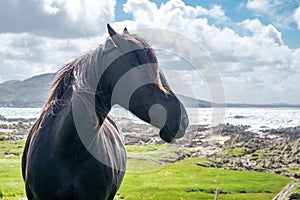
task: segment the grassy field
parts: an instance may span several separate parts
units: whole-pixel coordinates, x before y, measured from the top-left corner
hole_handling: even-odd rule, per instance
[[[189,200],[194,199],[213,199],[216,189],[221,190],[219,199],[230,199],[265,200],[272,199],[291,179],[280,175],[263,173],[231,171],[222,169],[203,167],[208,161],[203,159],[195,158],[161,166],[160,159],[164,157],[163,153],[171,155],[177,150],[171,147],[164,145],[160,146],[156,145],[150,146],[128,146],[129,157],[128,166],[130,172],[127,172],[121,187],[118,193],[120,199],[185,199]],[[24,141],[0,141],[0,198],[10,200],[19,199],[25,196],[24,191],[24,186],[21,175],[20,157],[19,155],[22,151]],[[147,154],[147,159],[140,159]],[[138,174],[134,171],[140,171]],[[142,170],[147,171],[142,173]]]
[[[0,198],[12,200],[19,199],[25,196],[24,188],[24,184],[22,179],[21,170],[21,159],[20,155],[22,152],[25,141],[21,140],[14,141],[12,140],[8,140],[4,141],[1,141],[0,144]]]
[[[159,170],[147,173],[127,173],[123,183],[119,191],[120,198],[131,199],[210,199],[214,199],[214,193],[218,188],[221,192],[219,199],[243,199],[248,200],[253,199],[259,199],[263,200],[272,199],[291,179],[279,175],[253,172],[244,172],[232,171],[221,169],[202,167],[197,165],[207,161],[197,158],[193,158],[169,165]]]
[[[10,157],[12,158],[1,158],[0,161],[0,198],[13,200],[14,199],[20,199],[20,197],[24,197],[25,195],[24,190],[24,186],[21,173],[21,169],[20,158],[16,158]]]

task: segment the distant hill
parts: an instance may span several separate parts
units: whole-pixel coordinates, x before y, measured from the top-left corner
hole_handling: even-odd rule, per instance
[[[17,80],[12,80],[4,82],[0,84],[0,107],[42,107],[47,99],[52,82],[54,78],[54,73],[49,73],[32,77],[23,81]],[[208,101],[201,100],[191,97],[181,95],[177,95],[183,102],[186,107],[197,107],[204,108],[211,107],[212,103]],[[262,107],[266,108],[285,107],[295,107],[300,108],[300,105],[280,104],[243,104],[235,103],[237,104],[227,103],[225,107]],[[213,106],[221,107],[224,105],[217,104],[213,104]]]
[[[23,81],[18,80],[14,80],[6,81],[0,84],[0,107],[42,107],[47,99],[52,82],[54,78],[54,73],[47,73],[49,74],[44,74],[32,77]],[[181,95],[178,95],[180,99],[184,102],[185,106],[190,107],[211,107],[211,103],[207,101],[199,100],[194,98]]]
[[[226,103],[225,106],[229,108],[300,108],[300,104],[288,104],[284,103],[268,104],[254,104],[234,103]],[[224,104],[212,103],[208,101],[201,100],[191,97],[184,96],[182,95],[178,95],[178,96],[184,104],[187,107],[191,107],[208,108],[213,106],[214,107],[224,107]]]
[[[203,100],[200,100],[195,98],[182,95],[177,95],[179,99],[183,102],[186,107],[196,107],[207,108],[211,107],[211,102]]]
[[[4,82],[0,84],[0,106],[3,107],[42,107],[45,102],[47,98],[53,77],[53,74],[44,74],[32,77],[23,81],[16,80],[8,81]]]

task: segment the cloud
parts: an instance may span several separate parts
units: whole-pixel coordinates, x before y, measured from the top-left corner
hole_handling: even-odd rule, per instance
[[[282,35],[281,34],[274,26],[270,24],[266,26],[261,23],[258,19],[251,20],[247,19],[237,24],[245,28],[247,30],[251,32],[255,37],[262,38],[267,38],[271,40],[275,43],[279,45],[283,45]]]
[[[211,55],[213,60],[219,68],[226,89],[228,101],[234,101],[253,102],[259,103],[261,101],[268,102],[277,101],[299,102],[300,96],[295,99],[287,99],[293,94],[299,93],[299,89],[294,86],[297,85],[296,77],[300,77],[300,71],[299,67],[300,57],[297,57],[299,50],[290,49],[283,41],[281,32],[272,24],[263,24],[258,18],[254,19],[247,19],[232,25],[236,29],[219,27],[217,21],[209,22],[208,18],[214,16],[215,20],[224,15],[227,18],[221,7],[215,6],[209,10],[199,6],[195,7],[188,6],[179,0],[171,0],[159,7],[147,0],[138,1],[130,0],[124,5],[124,11],[133,15],[133,23],[129,23],[129,28],[138,28],[153,27],[173,30],[183,34],[193,40],[198,44],[203,46]],[[266,12],[272,10],[273,8],[269,1],[263,1],[269,3],[264,5],[258,1],[249,1],[249,8],[258,9],[257,12]],[[166,35],[160,34],[161,42],[172,39]],[[234,30],[240,29],[247,34],[241,35]],[[270,98],[271,94],[277,95],[277,100]],[[278,5],[282,1],[277,1],[273,3]],[[136,12],[136,10],[141,10],[144,12]],[[265,93],[267,97],[262,97]],[[176,69],[180,68],[176,65]]]
[[[24,79],[30,77],[30,76],[48,72],[55,72],[65,64],[80,55],[81,55],[90,49],[94,49],[100,43],[104,41],[104,37],[100,37],[67,39],[47,38],[48,37],[37,36],[26,33],[14,34],[9,33],[5,34],[0,34],[0,68],[1,74],[0,81],[15,79]]]
[[[101,1],[87,0],[83,1],[79,0],[43,0],[39,1],[33,0],[2,0],[0,10],[0,32],[5,33],[28,33],[43,36],[66,38],[67,37],[79,37],[94,36],[104,32],[103,28],[105,24],[114,20],[114,9],[116,2],[115,0],[109,1]]]
[[[257,14],[262,14],[272,11],[272,7],[273,9],[271,2],[272,4],[272,1],[266,0],[248,0],[247,7],[248,9],[252,10]]]
[[[190,39],[210,53],[212,59],[217,65],[222,77],[227,96],[227,102],[252,102],[256,103],[269,102],[300,102],[300,93],[298,85],[300,77],[300,49],[292,49],[285,45],[280,30],[277,25],[288,22],[280,19],[288,13],[288,11],[276,18],[276,14],[280,11],[280,6],[284,6],[284,0],[268,1],[249,0],[246,6],[255,12],[256,18],[246,19],[237,23],[230,21],[222,7],[218,5],[212,5],[209,9],[199,6],[189,6],[180,0],[171,0],[159,6],[148,0],[128,0],[124,5],[124,11],[132,15],[134,19],[115,22],[111,25],[117,30],[122,31],[125,26],[132,32],[136,29],[147,28],[161,28],[176,31]],[[67,62],[102,43],[107,35],[105,25],[114,20],[114,7],[117,1],[45,0],[2,0],[0,10],[0,82],[11,79],[23,79],[33,75],[48,72],[54,72]],[[176,62],[176,55],[160,55],[159,60],[169,66],[175,65],[175,69],[179,71],[183,78],[193,83],[199,82],[199,76],[194,74],[181,63]],[[172,38],[167,34],[160,34],[161,41],[178,49],[193,48],[187,44],[172,43]],[[200,93],[198,97],[207,99],[208,93],[202,80],[194,89]],[[299,3],[288,18],[298,22],[298,30],[300,26],[300,10]],[[276,23],[263,23],[260,15],[268,15]],[[180,85],[176,78],[172,77],[176,85]],[[199,63],[204,65],[203,60],[199,59]],[[230,27],[226,26],[230,22]]]
[[[294,15],[294,19],[297,25],[298,30],[300,31],[300,4],[299,7],[295,10]]]
[[[291,23],[294,21],[292,15],[292,8],[296,8],[297,4],[297,1],[283,0],[248,0],[246,7],[253,12],[255,16],[263,18],[278,27],[287,29],[290,28]]]
[[[151,26],[159,27],[167,25],[169,27],[186,26],[185,22],[190,19],[191,20],[200,17],[208,17],[218,22],[225,21],[228,19],[225,15],[224,11],[221,7],[216,5],[209,9],[204,8],[200,6],[193,7],[185,5],[183,1],[179,0],[172,0],[168,1],[164,4],[163,4],[158,8],[156,4],[147,0],[142,0],[138,1],[134,0],[128,0],[124,5],[124,12],[132,14],[137,24],[146,26],[147,23],[151,23]]]

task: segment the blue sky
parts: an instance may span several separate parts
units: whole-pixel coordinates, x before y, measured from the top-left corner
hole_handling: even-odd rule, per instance
[[[282,38],[285,44],[292,48],[300,48],[300,34],[298,29],[297,31],[297,25],[295,21],[292,21],[282,25],[277,21],[282,16],[291,16],[298,7],[300,2],[299,0],[294,0],[282,1],[282,4],[274,9],[275,14],[270,16],[268,13],[258,13],[254,10],[248,9],[247,6],[248,0],[236,0],[232,1],[224,0],[182,0],[186,5],[193,6],[201,6],[208,9],[216,5],[220,5],[223,9],[226,15],[231,21],[235,23],[240,22],[247,19],[253,19],[258,18],[263,24],[274,24],[282,34]],[[122,21],[128,19],[132,20],[133,19],[132,15],[124,12],[123,7],[127,0],[119,0],[116,4],[116,16],[115,21]],[[167,2],[167,0],[152,0],[158,7]],[[223,27],[231,25],[229,24],[217,24],[217,26]],[[240,32],[238,33],[243,35],[246,33]]]
[[[121,31],[125,26],[131,31],[138,30],[142,28],[158,28],[178,32],[188,37],[207,51],[218,69],[223,83],[227,102],[258,103],[300,103],[300,87],[298,87],[300,78],[300,0],[237,0],[233,1],[223,0],[171,0],[167,1],[155,0],[55,0],[0,0],[0,82],[15,79],[20,80],[43,73],[55,72],[62,66],[76,57],[96,47],[103,42],[107,36],[106,24],[110,23],[117,31]],[[188,79],[196,91],[198,98],[209,100],[211,95],[206,82],[198,76],[174,55],[162,54],[157,55],[160,61],[171,66],[176,66],[177,74]],[[181,94],[187,90],[182,87],[176,76],[172,75],[169,79],[174,81],[174,86]]]

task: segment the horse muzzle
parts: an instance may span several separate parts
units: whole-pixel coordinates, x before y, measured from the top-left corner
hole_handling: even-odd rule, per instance
[[[188,117],[182,117],[182,119],[179,128],[176,130],[175,131],[169,128],[168,125],[166,125],[161,129],[159,133],[162,140],[163,140],[168,143],[176,142],[175,141],[175,139],[178,139],[184,136],[184,135],[189,123]]]

